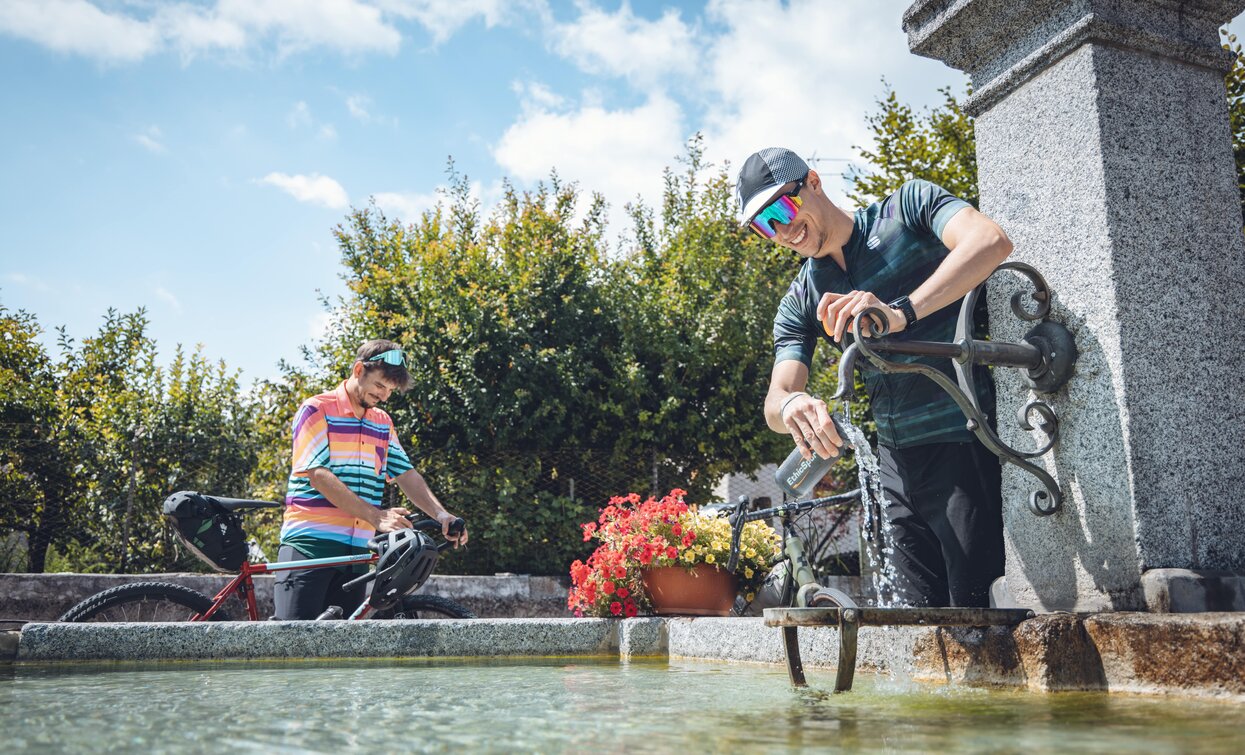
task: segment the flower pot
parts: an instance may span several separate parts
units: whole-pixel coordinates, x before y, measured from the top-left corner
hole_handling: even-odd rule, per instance
[[[690,570],[679,566],[648,568],[641,571],[642,581],[651,600],[655,613],[662,615],[728,616],[733,607],[737,591],[737,579],[734,575],[716,566],[705,564],[698,564]]]

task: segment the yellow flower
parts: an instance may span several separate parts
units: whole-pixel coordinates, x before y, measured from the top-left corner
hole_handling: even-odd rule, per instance
[[[705,558],[706,563],[713,564],[715,561],[715,557],[713,553],[707,553]]]
[[[745,595],[745,599],[748,603],[749,602],[753,601],[755,597],[755,593],[750,592]]]
[[[754,576],[754,571],[750,568],[745,568],[745,578],[750,579]]]
[[[752,559],[756,557],[756,551],[750,548],[745,552],[745,556],[749,559]]]

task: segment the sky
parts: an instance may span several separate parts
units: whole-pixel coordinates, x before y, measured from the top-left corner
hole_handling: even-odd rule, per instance
[[[278,359],[298,361],[299,347],[314,341],[328,319],[322,302],[345,292],[333,230],[353,208],[374,202],[388,215],[411,223],[436,202],[451,157],[486,209],[499,198],[503,179],[530,189],[552,172],[608,199],[612,232],[625,233],[623,205],[636,198],[658,204],[663,168],[676,165],[688,138],[700,132],[710,162],[738,166],[754,149],[789,145],[825,174],[841,174],[869,141],[865,120],[889,81],[905,102],[920,107],[938,105],[940,86],[962,93],[967,77],[943,64],[909,54],[900,20],[909,0],[714,0],[678,3],[584,0],[0,0],[0,305],[36,314],[52,346],[57,325],[79,340],[96,332],[109,307],[126,313],[144,306],[165,360],[179,343],[242,370],[244,380],[276,377]],[[828,183],[831,197],[843,201],[847,186],[838,178]]]

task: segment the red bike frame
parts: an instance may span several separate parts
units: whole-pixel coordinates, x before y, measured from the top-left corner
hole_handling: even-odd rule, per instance
[[[193,616],[189,621],[208,621],[232,594],[237,592],[246,605],[249,620],[254,621],[260,620],[255,598],[253,575],[259,574],[334,566],[360,564],[371,564],[377,561],[379,556],[373,553],[285,562],[257,563],[244,562],[240,571],[222,590],[215,595],[212,606],[204,613]],[[365,618],[372,610],[370,603],[366,599],[348,618],[352,620]]]

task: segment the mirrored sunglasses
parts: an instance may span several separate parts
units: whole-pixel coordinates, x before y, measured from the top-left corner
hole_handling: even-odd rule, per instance
[[[788,224],[796,217],[802,205],[802,201],[798,194],[802,187],[804,181],[800,181],[793,190],[781,195],[755,215],[749,225],[752,231],[763,238],[771,240],[778,234],[774,223]]]
[[[405,366],[405,357],[403,352],[399,349],[392,349],[368,358],[367,362],[381,361],[387,364],[395,366]]]

